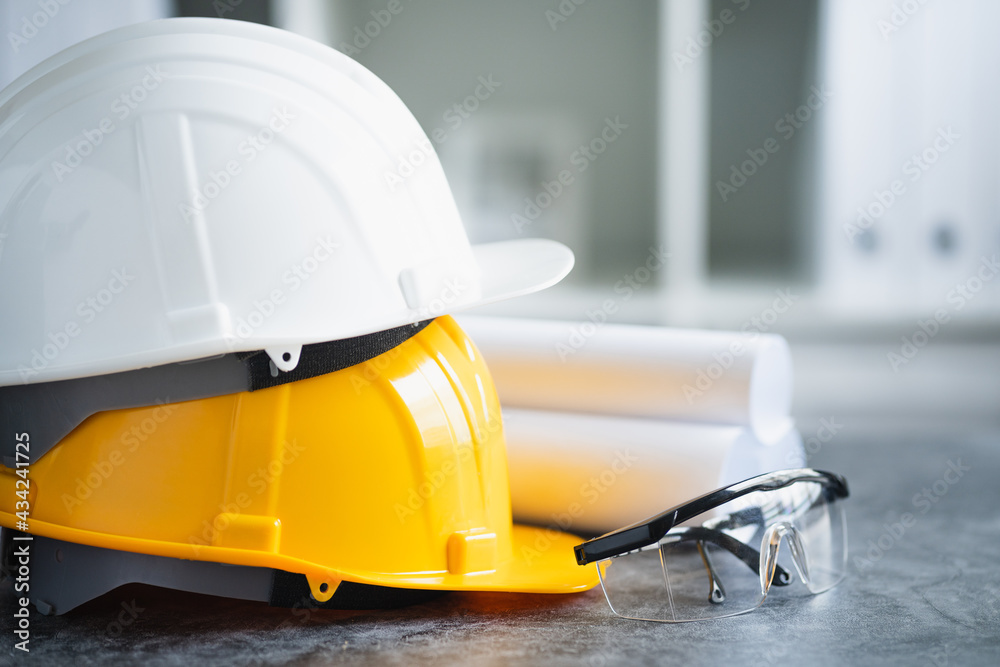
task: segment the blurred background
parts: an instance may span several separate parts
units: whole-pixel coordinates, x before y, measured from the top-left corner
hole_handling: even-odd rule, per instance
[[[1000,424],[1000,42],[994,35],[1000,4],[989,0],[637,0],[358,0],[8,0],[0,5],[0,86],[68,45],[120,25],[167,16],[210,16],[272,24],[326,43],[361,62],[388,83],[414,112],[440,155],[470,236],[476,242],[538,235],[563,241],[575,250],[578,265],[566,282],[542,293],[492,306],[494,314],[776,332],[790,339],[796,366],[795,414],[804,425],[823,417],[908,428]]]

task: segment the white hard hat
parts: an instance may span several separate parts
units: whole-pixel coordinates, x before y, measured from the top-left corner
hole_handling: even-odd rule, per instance
[[[430,142],[402,101],[376,76],[338,51],[281,30],[222,19],[170,19],[123,28],[78,44],[40,64],[0,92],[0,291],[0,386],[92,376],[236,352],[265,349],[280,371],[294,369],[302,345],[375,332],[547,287],[561,279],[573,266],[572,252],[556,242],[534,239],[470,246],[441,167]]]

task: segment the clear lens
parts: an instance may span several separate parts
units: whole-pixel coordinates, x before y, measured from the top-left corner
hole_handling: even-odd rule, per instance
[[[843,503],[827,501],[813,504],[798,523],[805,550],[809,558],[809,579],[807,583],[808,589],[815,594],[828,590],[841,581],[845,576],[847,560],[846,520],[843,509]]]
[[[843,578],[846,566],[846,527],[841,503],[835,502],[824,485],[803,480],[783,489],[755,492],[726,503],[670,531],[657,545],[599,562],[599,571],[606,598],[615,613],[626,618],[675,622],[709,619],[745,613],[761,605],[769,591],[801,579],[811,593],[824,592]]]

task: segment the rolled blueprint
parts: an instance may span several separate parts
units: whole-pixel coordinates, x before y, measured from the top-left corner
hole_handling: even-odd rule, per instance
[[[769,471],[804,466],[805,459],[801,437],[790,420],[785,421],[783,434],[774,445],[762,446],[745,427],[676,423],[657,420],[503,408],[512,503],[515,521],[552,526],[579,533],[604,533],[644,519],[720,487]]]
[[[480,349],[490,369],[503,406],[659,418],[749,427],[758,440],[769,445],[782,435],[790,411],[793,381],[791,356],[786,340],[778,335],[755,332],[720,332],[656,327],[467,316],[460,316],[457,320]]]

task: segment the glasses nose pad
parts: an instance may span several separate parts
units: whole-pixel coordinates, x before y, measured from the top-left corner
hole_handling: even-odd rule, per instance
[[[781,541],[784,537],[788,544],[794,566],[801,580],[808,585],[810,578],[807,555],[798,529],[789,522],[780,522],[771,526],[766,530],[761,542],[759,572],[760,576],[761,594],[766,596],[771,585],[777,564],[777,558]],[[780,583],[788,583],[787,580]]]

